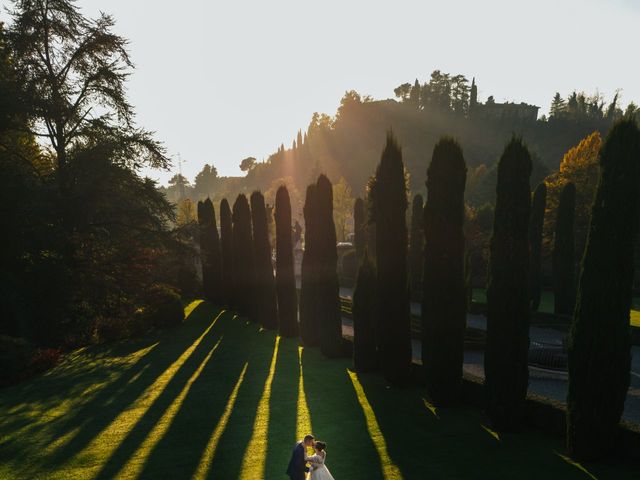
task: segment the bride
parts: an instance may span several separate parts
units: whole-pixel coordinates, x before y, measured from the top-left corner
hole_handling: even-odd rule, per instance
[[[320,441],[316,441],[314,447],[316,453],[314,455],[310,456],[305,455],[305,461],[310,462],[309,476],[309,480],[335,480],[329,471],[325,464],[326,454],[326,443]]]

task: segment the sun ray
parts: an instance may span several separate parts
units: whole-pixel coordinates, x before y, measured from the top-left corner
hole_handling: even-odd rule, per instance
[[[401,471],[393,462],[388,452],[386,441],[379,426],[375,413],[367,398],[363,388],[358,379],[356,373],[346,370],[353,384],[358,401],[363,411],[367,425],[367,429],[379,456],[385,479],[390,480],[402,480],[403,478]]]
[[[299,381],[298,390],[297,413],[296,438],[295,440],[303,438],[304,435],[312,432],[312,427],[310,414],[306,398],[304,386],[304,379],[302,359],[303,347],[299,345],[298,349],[299,367]]]
[[[128,478],[137,478],[145,465],[149,455],[153,449],[166,433],[170,427],[192,386],[203,370],[222,341],[222,336],[200,364],[196,370],[191,376],[181,391],[164,413],[139,447],[129,460],[120,470],[117,476],[121,477],[123,473]]]
[[[264,451],[269,425],[270,409],[269,405],[270,401],[272,382],[274,377],[276,365],[280,338],[278,335],[275,340],[275,344],[268,375],[264,385],[263,393],[258,405],[252,433],[251,440],[244,453],[240,480],[252,480],[264,478],[265,466],[265,459],[264,455],[255,455],[255,452]]]
[[[208,476],[216,451],[220,439],[225,430],[236,401],[238,393],[244,379],[248,365],[246,362],[242,371],[231,393],[224,411],[217,424],[204,450],[197,469],[192,479],[204,479]]]

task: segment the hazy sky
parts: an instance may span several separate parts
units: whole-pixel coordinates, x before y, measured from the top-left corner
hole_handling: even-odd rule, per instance
[[[603,93],[609,100],[617,88],[622,88],[623,102],[640,101],[640,0],[472,0],[443,1],[266,0],[172,0],[77,0],[87,14],[94,15],[100,9],[116,16],[116,31],[131,40],[130,50],[137,68],[129,83],[130,99],[137,109],[139,124],[154,131],[172,155],[182,154],[184,174],[191,180],[205,163],[213,163],[222,175],[239,175],[238,163],[248,155],[263,160],[283,142],[288,146],[299,128],[306,128],[314,110],[333,115],[344,92],[350,89],[379,98],[393,98],[393,89],[402,82],[427,79],[434,69],[476,77],[481,102],[493,94],[497,101],[526,101],[540,106],[545,113],[555,90],[565,95],[574,89]],[[152,171],[148,175],[165,182],[172,173]]]

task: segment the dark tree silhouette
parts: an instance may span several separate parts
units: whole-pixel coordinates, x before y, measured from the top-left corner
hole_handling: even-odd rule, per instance
[[[234,289],[233,295],[234,301],[234,305],[240,315],[247,316],[250,320],[255,321],[255,316],[253,311],[255,290],[254,286],[255,280],[255,271],[251,223],[251,214],[248,201],[244,194],[240,194],[234,203],[233,210],[233,271],[234,279],[233,283]]]
[[[317,286],[317,308],[320,333],[320,345],[322,353],[329,357],[336,357],[341,355],[343,350],[341,314],[340,310],[339,283],[337,272],[337,243],[335,226],[333,218],[333,202],[332,185],[325,175],[320,175],[317,182],[315,191],[316,213],[316,234],[318,239],[316,255],[317,262],[316,267],[318,281]]]
[[[221,304],[221,260],[220,243],[213,204],[208,197],[204,202],[198,202],[198,218],[200,238],[201,256],[204,295],[206,299],[217,304]]]
[[[375,291],[376,279],[375,269],[366,252],[365,253],[358,271],[353,297],[354,347],[353,355],[354,367],[357,372],[362,373],[377,370],[378,362],[375,337],[376,301]]]
[[[450,138],[442,138],[434,149],[432,160],[427,173],[427,200],[424,210],[425,243],[422,312],[422,358],[428,392],[436,404],[447,405],[457,400],[461,383],[464,351],[464,334],[466,323],[465,244],[463,228],[465,216],[464,194],[467,170],[462,150],[457,142]]]
[[[616,124],[608,135],[600,153],[600,178],[593,206],[587,244],[583,261],[576,310],[569,341],[569,377],[567,446],[570,454],[579,460],[594,460],[606,454],[614,445],[614,441],[630,381],[630,361],[629,314],[631,305],[634,264],[634,249],[638,227],[638,205],[640,178],[640,132],[633,120],[624,120]]]
[[[575,255],[575,205],[576,191],[574,183],[567,183],[561,192],[557,211],[553,253],[553,268],[555,305],[554,310],[556,314],[569,315],[573,314],[576,294]]]
[[[221,201],[220,208],[220,216],[221,230],[220,234],[221,240],[222,272],[222,292],[223,304],[229,306],[234,306],[234,293],[233,254],[233,225],[231,209],[226,198]]]
[[[382,371],[386,379],[392,383],[405,383],[410,378],[411,366],[410,309],[407,273],[407,260],[408,238],[406,221],[407,199],[407,191],[405,173],[401,150],[392,134],[390,132],[374,177],[370,180],[369,191],[371,203],[371,217],[376,226],[375,233],[377,272],[377,282],[376,286],[379,324],[377,337]]]
[[[278,189],[276,195],[275,217],[276,225],[276,284],[278,303],[279,332],[281,336],[290,338],[297,337],[299,333],[297,314],[297,295],[295,282],[291,218],[291,207],[289,194],[286,186],[282,185]]]
[[[528,382],[529,311],[529,254],[528,231],[531,197],[529,183],[531,168],[531,158],[527,148],[519,138],[513,138],[506,147],[498,165],[498,179],[493,231],[490,247],[490,268],[487,295],[487,335],[485,355],[485,387],[487,394],[487,412],[495,428],[500,431],[517,430],[521,425]]]
[[[423,198],[421,194],[416,194],[413,200],[411,218],[411,229],[409,255],[410,286],[411,298],[414,301],[421,301],[422,295],[422,284],[424,264],[423,257],[425,234],[423,226],[424,215],[423,214]]]
[[[271,246],[270,246],[264,197],[260,191],[254,191],[250,197],[251,204],[255,265],[255,310],[256,320],[266,329],[274,330],[278,329],[277,302]]]
[[[134,126],[135,112],[126,98],[125,82],[133,66],[127,51],[127,40],[113,33],[114,18],[102,12],[96,20],[85,18],[74,0],[18,0],[12,13],[13,21],[9,33],[15,67],[23,89],[23,94],[33,107],[29,113],[36,120],[33,124],[33,134],[48,140],[56,153],[55,165],[64,194],[71,186],[68,170],[70,147],[83,142],[109,144],[120,161],[129,165],[140,166],[140,160],[155,167],[166,167],[169,163],[163,147],[152,138],[151,134]]]
[[[366,222],[364,201],[359,196],[354,203],[354,241],[356,253],[357,265],[360,265],[366,249]]]
[[[318,306],[317,287],[317,271],[316,264],[317,236],[316,223],[317,217],[316,198],[316,185],[312,184],[307,187],[305,202],[303,210],[305,225],[304,241],[305,245],[301,268],[300,316],[300,335],[305,345],[311,347],[320,345],[320,339],[318,335],[318,325],[317,310]]]
[[[534,192],[531,208],[529,231],[530,255],[530,306],[533,311],[537,311],[540,303],[542,286],[541,271],[541,257],[544,216],[546,205],[547,188],[545,183],[541,182],[536,188]]]

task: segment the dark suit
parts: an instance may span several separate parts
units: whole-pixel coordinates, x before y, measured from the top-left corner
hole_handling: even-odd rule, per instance
[[[298,442],[293,450],[291,459],[286,472],[289,477],[293,480],[304,480],[306,471],[307,471],[305,457],[305,447],[303,442]]]

